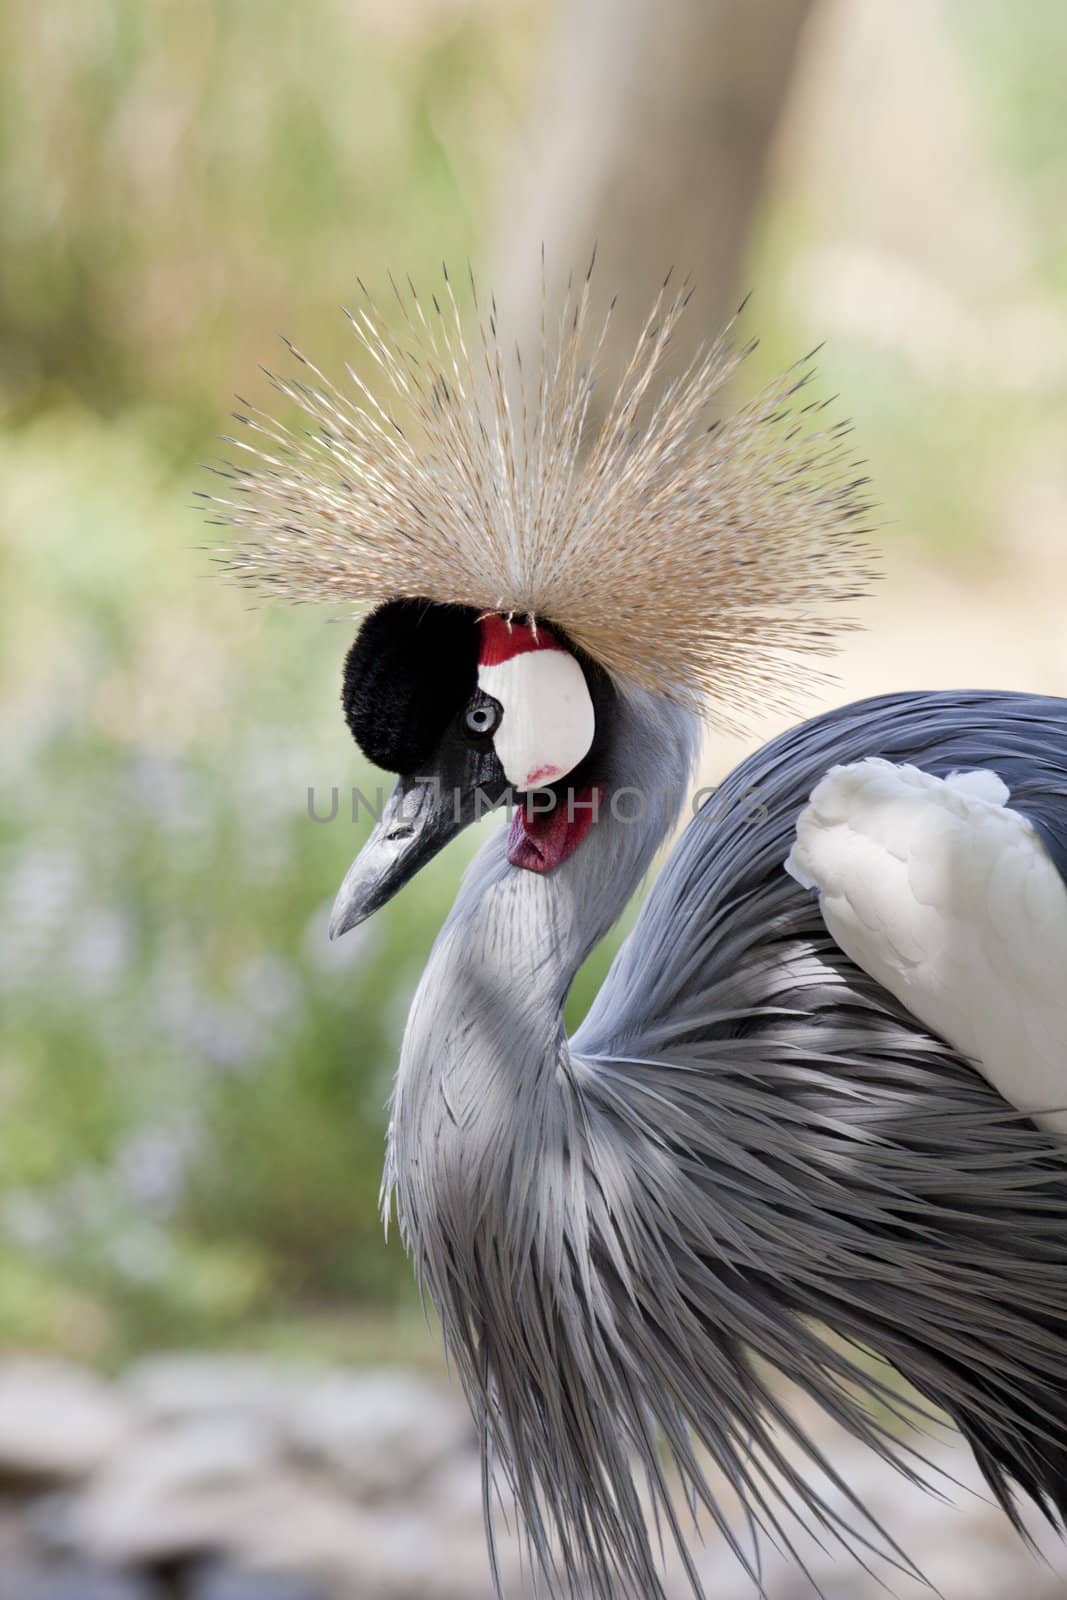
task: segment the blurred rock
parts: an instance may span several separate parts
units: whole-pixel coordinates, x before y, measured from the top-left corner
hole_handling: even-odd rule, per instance
[[[399,1370],[308,1372],[251,1359],[189,1356],[143,1363],[114,1387],[78,1373],[30,1362],[0,1366],[1,1437],[18,1417],[34,1450],[35,1470],[11,1472],[0,1500],[0,1600],[414,1600],[493,1600],[482,1521],[480,1466],[469,1416],[460,1398],[424,1376]],[[797,1397],[796,1408],[840,1476],[819,1475],[794,1444],[787,1453],[834,1512],[853,1517],[853,1493],[900,1543],[946,1600],[1067,1600],[1064,1546],[1024,1507],[1027,1530],[1049,1566],[1033,1556],[989,1501],[972,1458],[959,1442],[924,1440],[928,1476],[954,1503],[941,1502],[887,1467]],[[875,1600],[885,1579],[900,1600],[920,1600],[931,1591],[915,1576],[876,1559],[866,1573],[855,1555],[790,1524],[791,1554],[764,1542],[761,1571],[768,1600],[801,1600],[818,1590],[830,1600]],[[718,1600],[749,1600],[755,1589],[706,1512],[699,1512],[692,1558],[706,1593]],[[532,1592],[521,1566],[513,1505],[505,1492],[499,1505],[498,1552],[504,1593],[521,1600]],[[33,1401],[54,1407],[69,1394],[75,1419],[98,1416],[95,1448],[72,1448],[74,1429],[60,1468],[56,1414],[37,1434]],[[673,1600],[692,1594],[685,1569],[667,1542],[664,1591]],[[740,1515],[727,1486],[712,1474],[712,1487],[741,1533]],[[788,1481],[767,1481],[791,1499]]]
[[[77,1539],[73,1524],[76,1491],[61,1489],[39,1495],[23,1506],[22,1527],[34,1548],[52,1558],[69,1557],[77,1552]]]
[[[269,1504],[266,1496],[233,1517],[233,1559],[278,1573],[297,1571],[321,1583],[331,1600],[457,1600],[493,1600],[488,1561],[480,1523],[473,1538],[469,1527],[449,1524],[411,1496],[373,1506],[355,1503],[327,1484],[307,1479],[273,1484]],[[503,1540],[502,1571],[505,1592],[516,1600],[527,1594],[510,1541]]]
[[[104,1509],[98,1499],[89,1507],[82,1527],[83,1547],[99,1557],[141,1566],[182,1565],[208,1555],[219,1557],[220,1567],[195,1580],[246,1584],[236,1595],[275,1600],[267,1581],[294,1583],[293,1574],[300,1574],[315,1600],[422,1600],[491,1600],[488,1565],[479,1528],[476,1540],[409,1505],[360,1506],[322,1477],[282,1470],[215,1487],[190,1483],[150,1505],[117,1498]]]
[[[212,1567],[195,1575],[185,1583],[183,1600],[327,1600],[325,1591],[298,1577],[234,1569],[226,1567]]]
[[[0,1572],[15,1566],[25,1559],[32,1546],[26,1525],[25,1504],[21,1499],[5,1499],[0,1500]]]
[[[237,1505],[241,1508],[275,1466],[280,1451],[275,1430],[255,1419],[232,1417],[176,1425],[134,1440],[122,1456],[96,1474],[71,1512],[71,1530],[79,1545],[104,1560],[149,1564],[189,1554],[226,1548]]]
[[[464,1521],[481,1529],[483,1517],[483,1491],[480,1455],[473,1450],[459,1455],[453,1455],[441,1463],[421,1487],[421,1502],[436,1516],[452,1527]],[[498,1479],[493,1496],[506,1517],[510,1520],[514,1509],[514,1500],[506,1484]]]
[[[164,1354],[139,1362],[129,1369],[123,1381],[124,1390],[140,1414],[151,1421],[176,1421],[235,1413],[270,1420],[280,1420],[309,1382],[308,1374],[255,1356],[180,1354]]]
[[[83,1477],[106,1461],[130,1432],[130,1413],[114,1389],[88,1373],[62,1363],[22,1360],[0,1365],[0,1479],[66,1481]]]
[[[292,1438],[301,1449],[336,1472],[356,1495],[370,1499],[408,1488],[426,1477],[435,1466],[474,1440],[473,1424],[462,1399],[419,1375],[395,1369],[380,1369],[366,1372],[334,1372],[311,1386],[291,1418]]]
[[[163,1600],[163,1592],[156,1583],[145,1577],[108,1571],[78,1563],[59,1565],[23,1566],[0,1569],[0,1600]]]

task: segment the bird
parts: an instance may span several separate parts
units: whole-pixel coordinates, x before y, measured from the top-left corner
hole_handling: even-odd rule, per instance
[[[489,1553],[498,1590],[500,1507],[514,1504],[529,1566],[548,1596],[663,1600],[666,1543],[700,1596],[695,1519],[711,1521],[762,1593],[758,1542],[769,1539],[803,1568],[803,1528],[857,1558],[918,1572],[893,1530],[882,1527],[783,1394],[783,1381],[913,1481],[938,1488],[922,1434],[946,1416],[964,1437],[996,1501],[1022,1534],[1028,1498],[1059,1528],[1067,1511],[1067,700],[1018,691],[899,691],[813,714],[774,737],[693,802],[701,741],[770,707],[797,710],[875,575],[868,481],[845,425],[812,396],[810,358],[735,405],[726,389],[752,348],[732,323],[663,388],[656,377],[684,322],[689,287],[667,279],[595,435],[585,425],[608,317],[593,316],[589,273],[570,283],[532,358],[508,349],[497,303],[444,275],[432,294],[396,284],[386,313],[363,286],[348,316],[359,354],[338,381],[291,345],[279,416],[244,401],[209,503],[226,574],[268,596],[338,607],[358,623],[342,672],[342,713],[362,754],[398,781],[337,895],[330,933],[339,937],[386,904],[440,849],[487,810],[507,812],[469,864],[411,1002],[390,1105],[381,1208],[398,1226],[478,1425]],[[563,1008],[574,977],[674,840],[586,1016],[568,1035]]]

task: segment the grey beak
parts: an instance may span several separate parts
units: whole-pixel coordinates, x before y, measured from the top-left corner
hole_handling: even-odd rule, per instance
[[[401,778],[384,806],[381,818],[347,873],[335,900],[329,927],[329,938],[335,939],[364,921],[384,904],[464,826],[465,819],[458,817],[453,795],[438,783]]]

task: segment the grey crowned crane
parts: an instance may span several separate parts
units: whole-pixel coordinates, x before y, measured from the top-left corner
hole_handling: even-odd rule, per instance
[[[866,578],[864,482],[798,369],[729,415],[715,409],[743,351],[725,334],[656,399],[653,384],[686,297],[665,289],[597,437],[582,441],[597,344],[581,285],[516,384],[489,306],[468,344],[449,281],[429,303],[404,290],[392,328],[366,297],[350,315],[363,363],[340,387],[296,353],[297,376],[274,381],[310,422],[296,427],[249,408],[213,512],[234,527],[222,558],[234,576],[277,595],[345,606],[364,618],[343,670],[343,712],[364,755],[399,776],[391,801],[336,897],[334,936],[367,918],[487,805],[511,809],[470,866],[414,997],[395,1079],[384,1187],[481,1431],[490,1550],[497,1474],[516,1500],[532,1565],[551,1595],[647,1600],[664,1594],[658,1537],[667,1529],[699,1594],[684,1498],[713,1518],[759,1584],[757,1565],[717,1499],[709,1460],[735,1490],[751,1527],[795,1551],[796,1518],[858,1553],[907,1562],[782,1400],[781,1374],[880,1455],[924,1479],[923,1457],[894,1419],[947,1413],[963,1434],[999,1503],[1021,1528],[1017,1496],[1031,1496],[1055,1521],[1067,1511],[1067,1160],[1067,702],[1037,695],[978,691],[889,694],[813,717],[746,758],[682,830],[586,1018],[568,1038],[562,1007],[579,964],[617,919],[676,823],[692,784],[700,730],[795,694],[804,658],[827,650]]]

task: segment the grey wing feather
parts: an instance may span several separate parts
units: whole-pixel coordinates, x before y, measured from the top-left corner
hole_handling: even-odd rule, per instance
[[[850,704],[788,730],[739,765],[686,829],[644,904],[636,927],[619,954],[573,1044],[578,1053],[610,1053],[615,1039],[641,1033],[651,1017],[684,1018],[773,928],[774,919],[785,916],[793,933],[825,940],[825,928],[817,908],[780,869],[791,846],[797,815],[829,767],[873,756],[917,766],[941,778],[959,770],[993,768],[1012,792],[1010,804],[1029,818],[1041,836],[1061,875],[1067,882],[1067,701],[1043,696],[983,691],[885,695]]]
[[[683,1463],[676,1411],[700,1437],[765,1527],[768,1503],[754,1492],[747,1440],[780,1479],[786,1470],[758,1413],[775,1405],[748,1351],[800,1384],[827,1410],[900,1466],[900,1451],[855,1401],[856,1388],[886,1398],[879,1382],[818,1332],[819,1324],[886,1359],[959,1424],[1003,1507],[1017,1520],[1012,1493],[1020,1487],[1061,1519],[1067,1507],[1067,1160],[1058,1142],[1006,1105],[986,1082],[845,956],[828,935],[817,906],[783,871],[798,812],[829,766],[874,755],[946,776],[957,769],[994,768],[1008,783],[1014,804],[1038,826],[1062,873],[1067,869],[1067,702],[1035,696],[961,692],[878,697],[815,719],[779,737],[739,766],[681,837],[570,1048],[589,1128],[632,1170],[633,1217],[618,1203],[618,1227],[628,1259],[643,1263],[641,1240],[654,1235],[661,1251],[642,1296],[642,1390]],[[785,1477],[810,1516],[826,1526],[828,1513],[803,1474]],[[814,1460],[816,1447],[794,1428],[793,1436]]]

